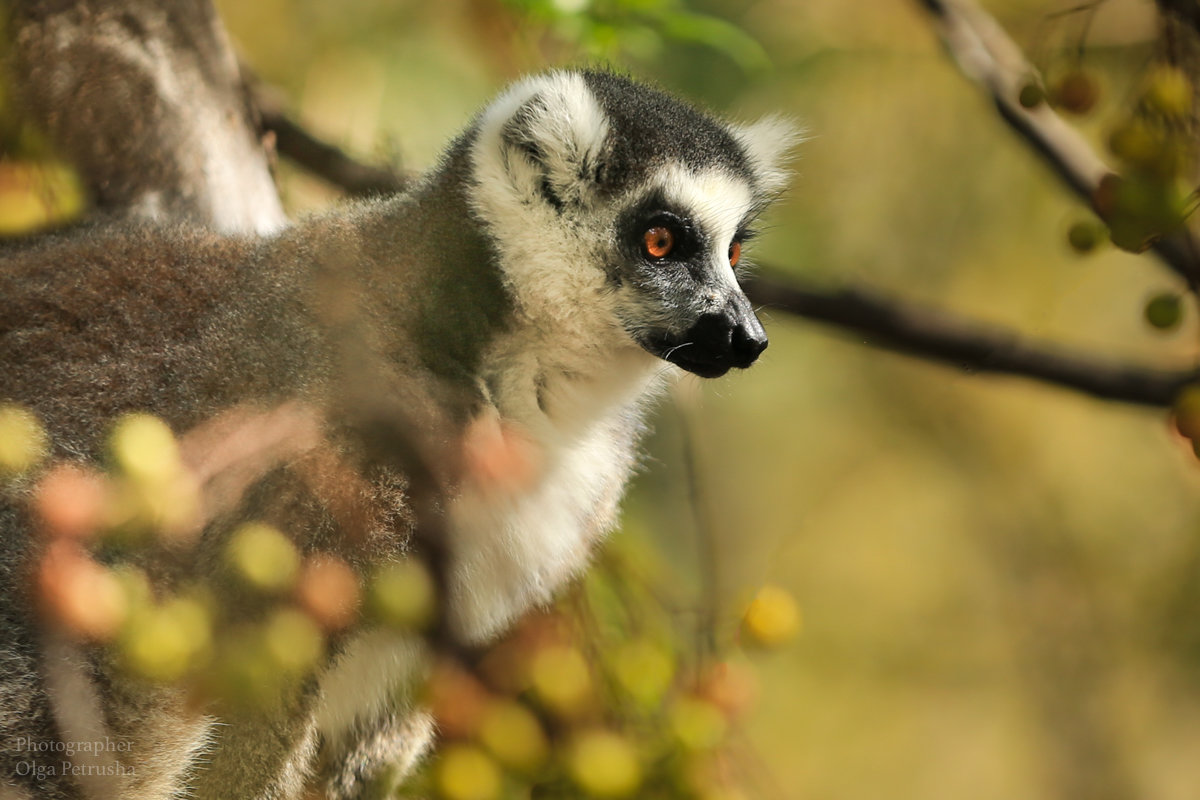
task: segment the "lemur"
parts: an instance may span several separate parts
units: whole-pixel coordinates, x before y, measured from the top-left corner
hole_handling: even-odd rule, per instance
[[[22,404],[41,417],[55,460],[101,462],[110,425],[126,412],[150,412],[181,435],[235,408],[269,408],[290,403],[313,411],[324,442],[351,463],[371,446],[343,416],[364,393],[394,403],[430,438],[465,456],[442,506],[449,566],[449,627],[462,643],[486,643],[584,567],[595,543],[613,526],[648,404],[658,389],[684,371],[709,379],[754,364],[768,340],[736,278],[753,222],[784,187],[783,159],[794,138],[789,125],[771,117],[748,127],[721,121],[646,85],[605,71],[556,71],[522,80],[485,108],[449,146],[439,164],[404,194],[360,202],[258,237],[225,235],[184,226],[101,225],[0,249],[0,403]],[[73,776],[53,772],[37,781],[23,762],[61,759],[52,743],[71,737],[72,704],[94,708],[112,740],[128,744],[114,759],[133,768],[104,785],[113,798],[296,798],[312,786],[329,798],[357,798],[384,769],[400,776],[429,744],[433,723],[403,698],[422,660],[421,639],[363,626],[340,639],[315,674],[281,707],[254,717],[217,720],[170,688],[132,683],[99,648],[51,637],[38,622],[25,585],[39,546],[23,503],[9,495],[0,507],[0,799],[96,797]],[[216,555],[236,522],[266,518],[288,531],[303,552],[335,550],[357,568],[406,557],[412,533],[405,478],[387,466],[363,466],[366,536],[348,544],[336,536],[336,514],[294,475],[310,454],[304,446],[283,466],[208,524],[187,562],[147,568],[164,586],[199,573],[219,582]],[[514,482],[471,460],[472,448],[482,440],[519,455],[529,474]]]

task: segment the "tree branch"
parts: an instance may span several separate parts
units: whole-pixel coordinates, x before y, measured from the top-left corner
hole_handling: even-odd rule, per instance
[[[252,102],[258,109],[263,129],[274,135],[276,151],[306,170],[353,196],[368,196],[403,191],[409,183],[409,178],[390,168],[371,165],[355,160],[340,149],[315,137],[285,113],[282,105],[269,89],[262,88],[245,68]]]
[[[1035,72],[1020,49],[992,17],[970,0],[916,0],[932,15],[935,28],[943,44],[964,75],[989,92],[1001,117],[1017,135],[1031,147],[1066,185],[1103,218],[1104,214],[1095,205],[1096,192],[1102,179],[1113,172],[1076,129],[1067,123],[1044,101],[1033,108],[1024,108],[1017,99],[1022,87]],[[1183,226],[1178,231],[1155,240],[1151,247],[1160,260],[1185,279],[1194,292],[1200,287],[1200,250],[1190,230]]]
[[[1027,341],[1014,332],[999,327],[985,326],[931,308],[905,304],[861,289],[819,290],[792,282],[784,282],[765,274],[744,280],[743,287],[753,302],[864,335],[863,343],[956,366],[968,372],[984,372],[1020,376],[1071,389],[1103,399],[1155,407],[1169,407],[1181,388],[1200,379],[1200,369],[1167,370],[1112,362],[1087,355],[1066,352],[1052,345]]]
[[[1200,380],[1200,369],[1169,370],[1114,363],[1088,355],[1063,352],[1051,345],[1024,341],[1014,332],[987,326],[929,308],[910,305],[860,288],[820,289],[773,277],[768,272],[745,280],[742,285],[753,302],[864,335],[866,344],[956,366],[967,371],[1023,376],[1105,399],[1155,407],[1169,407],[1181,387]],[[361,165],[340,151],[321,142],[277,110],[263,113],[271,130],[295,129],[300,135],[279,142],[279,152],[351,194],[362,193],[366,184],[357,176],[371,172],[379,179],[369,191],[401,191],[407,184],[401,175]],[[1098,181],[1108,171],[1076,134],[1047,108],[1052,120],[1047,127],[1037,127],[1040,141],[1054,142],[1045,152],[1065,154],[1053,163],[1060,164],[1064,179],[1078,182],[1080,192],[1092,180]],[[292,148],[297,141],[312,141],[316,146]],[[312,154],[336,152],[330,160]]]

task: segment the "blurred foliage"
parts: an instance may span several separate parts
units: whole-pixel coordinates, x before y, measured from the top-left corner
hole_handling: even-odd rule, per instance
[[[770,65],[766,50],[747,31],[724,18],[690,9],[680,0],[507,0],[507,4],[525,18],[526,24],[542,25],[572,53],[573,57],[622,63],[651,61],[661,56],[668,46],[683,43],[697,45],[723,55],[747,74],[759,73]]]
[[[225,545],[224,576],[179,587],[153,586],[145,566],[147,554],[179,558],[178,518],[148,517],[134,546],[128,539],[127,498],[132,482],[150,502],[179,496],[174,484],[190,482],[173,436],[159,420],[140,413],[119,420],[110,439],[111,468],[102,474],[67,465],[36,470],[46,437],[35,417],[17,406],[0,407],[5,489],[20,491],[22,481],[34,483],[26,498],[46,545],[35,570],[35,597],[48,625],[69,634],[108,645],[116,663],[135,679],[184,687],[194,700],[232,716],[275,707],[326,658],[329,636],[361,621],[420,637],[433,619],[434,583],[418,559],[381,566],[362,578],[333,553],[300,554],[286,533],[258,522],[235,528]],[[557,608],[533,614],[483,656],[476,669],[446,658],[438,661],[420,694],[437,721],[444,745],[412,785],[426,796],[448,800],[497,800],[502,797],[667,797],[707,800],[737,796],[724,751],[733,727],[747,711],[750,675],[743,664],[696,658],[651,588],[612,566],[620,548]],[[782,589],[771,586],[754,599],[746,615],[747,635],[763,647],[781,645],[797,632],[795,601]]]
[[[9,157],[0,158],[0,237],[18,235],[59,226],[77,219],[84,211],[84,195],[76,173],[67,166],[53,159],[42,160],[22,155],[23,148],[8,149],[5,144],[0,143],[0,152],[15,153]]]
[[[56,158],[39,133],[26,123],[12,108],[11,93],[6,70],[0,64],[0,238],[55,227],[77,219],[85,210],[85,196],[78,177],[72,169]],[[5,19],[0,19],[0,43],[6,38]]]
[[[1155,67],[1146,74],[1133,106],[1111,125],[1108,147],[1119,162],[1120,178],[1102,184],[1094,203],[1098,212],[1108,221],[1112,242],[1126,251],[1141,252],[1155,239],[1181,228],[1195,207],[1192,201],[1196,151],[1194,105],[1195,90],[1189,77],[1179,68],[1163,64]]]

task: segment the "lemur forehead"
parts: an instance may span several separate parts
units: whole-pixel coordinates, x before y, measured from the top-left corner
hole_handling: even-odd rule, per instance
[[[683,164],[669,164],[659,172],[658,179],[652,185],[652,192],[662,197],[668,206],[681,212],[702,230],[719,238],[728,238],[748,225],[758,210],[757,197],[749,180],[722,167],[694,170]]]
[[[681,164],[697,172],[717,167],[752,180],[753,169],[743,146],[725,123],[661,91],[616,74],[600,71],[585,71],[579,73],[603,114],[611,134],[611,148],[606,157],[612,180],[621,183],[635,183],[645,179],[650,173],[666,164]]]

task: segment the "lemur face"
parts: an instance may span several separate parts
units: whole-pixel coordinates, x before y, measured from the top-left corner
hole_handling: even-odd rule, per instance
[[[701,377],[715,377],[752,364],[767,345],[767,337],[735,277],[755,219],[780,191],[787,177],[777,162],[796,139],[790,125],[771,119],[746,128],[721,121],[648,86],[605,72],[560,72],[532,78],[514,88],[483,113],[474,130],[472,163],[476,190],[474,207],[496,242],[500,265],[518,303],[532,315],[567,320],[581,338],[604,339],[605,326],[624,340]]]
[[[714,169],[699,174],[678,166],[663,171],[661,184],[644,191],[619,217],[616,228],[617,260],[613,268],[613,280],[622,301],[618,312],[629,335],[649,352],[701,377],[719,377],[734,367],[749,368],[768,344],[766,334],[737,282],[736,269],[741,262],[743,244],[754,235],[751,227],[755,214],[752,188],[737,176]]]

